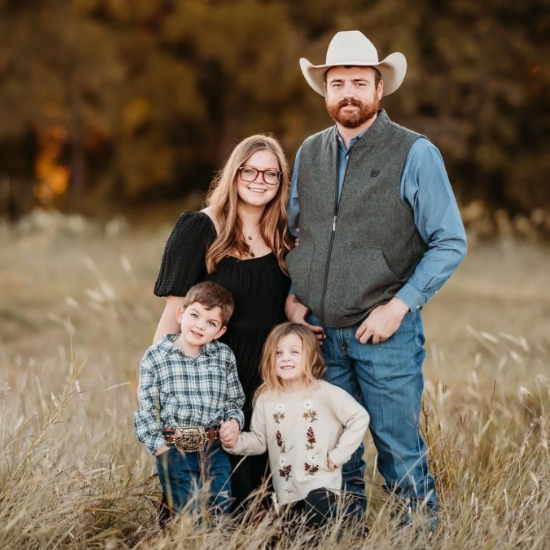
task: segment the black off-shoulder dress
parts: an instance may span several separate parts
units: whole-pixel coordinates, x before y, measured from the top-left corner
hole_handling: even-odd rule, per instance
[[[262,347],[272,327],[285,321],[284,305],[290,286],[290,280],[281,270],[274,254],[243,260],[227,256],[218,264],[216,272],[208,274],[204,257],[217,236],[215,227],[209,216],[201,212],[184,212],[180,217],[167,242],[154,292],[158,296],[184,296],[193,285],[206,280],[212,280],[228,288],[233,294],[235,309],[226,332],[220,340],[230,346],[236,357],[239,377],[246,397],[244,409],[246,423],[245,429],[249,428],[252,411],[252,398],[261,381],[259,369]],[[237,504],[243,502],[250,493],[259,487],[266,468],[267,456],[248,457],[236,468],[242,457],[230,456],[235,469],[231,477],[233,495]]]

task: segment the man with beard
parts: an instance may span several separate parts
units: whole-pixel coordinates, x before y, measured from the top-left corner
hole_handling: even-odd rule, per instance
[[[378,466],[388,489],[404,501],[402,523],[410,523],[411,511],[422,503],[437,525],[437,502],[434,480],[428,469],[425,444],[418,429],[423,385],[424,335],[420,310],[442,286],[464,258],[467,247],[463,225],[439,150],[425,138],[392,122],[384,110],[379,110],[379,99],[399,89],[406,73],[406,57],[396,52],[379,62],[375,46],[359,31],[338,32],[330,44],[325,65],[315,66],[301,58],[303,75],[314,90],[325,97],[327,110],[337,125],[307,138],[297,153],[288,208],[289,228],[300,244],[286,257],[294,289],[286,300],[289,320],[308,324],[321,340],[323,355],[328,366],[327,380],[345,389],[362,403],[371,415],[371,431],[378,454]],[[359,449],[343,468],[344,489],[365,496],[363,448]],[[365,509],[365,498],[356,498],[355,514]]]

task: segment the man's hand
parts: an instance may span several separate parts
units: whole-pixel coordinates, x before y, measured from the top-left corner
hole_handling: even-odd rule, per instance
[[[318,340],[322,343],[323,335],[323,328],[309,324],[305,321],[305,317],[310,310],[300,302],[298,300],[295,295],[288,295],[285,305],[285,312],[287,317],[290,321],[308,326],[315,334]]]
[[[171,449],[171,446],[167,445],[164,445],[155,451],[154,456],[157,457],[158,457]]]
[[[395,296],[390,302],[375,308],[369,315],[356,331],[355,337],[363,344],[367,343],[372,336],[372,344],[378,344],[390,338],[398,329],[404,316],[410,310],[404,302]]]
[[[221,421],[220,426],[220,439],[222,443],[225,447],[232,448],[237,444],[239,438],[240,428],[238,422],[234,419],[230,419],[228,422]]]
[[[330,457],[330,456],[327,455],[327,464],[329,471],[334,471],[338,468],[337,467],[333,462]]]

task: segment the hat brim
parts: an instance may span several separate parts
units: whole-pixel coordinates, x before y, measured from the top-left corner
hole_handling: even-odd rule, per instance
[[[316,66],[312,64],[305,58],[300,58],[300,64],[303,75],[310,86],[320,95],[325,96],[324,82],[327,70],[336,66],[356,66],[375,67],[380,72],[384,85],[383,97],[389,95],[397,90],[402,83],[406,74],[407,64],[405,56],[398,51],[389,55],[383,60],[376,63],[350,60],[349,62],[340,62],[336,64],[329,64]]]

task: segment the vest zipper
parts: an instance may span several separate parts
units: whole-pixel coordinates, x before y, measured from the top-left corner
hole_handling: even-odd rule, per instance
[[[354,147],[352,147],[348,152],[348,161],[342,183],[342,189],[340,195],[340,201],[338,199],[338,172],[337,176],[334,205],[334,211],[332,229],[330,242],[326,260],[324,280],[320,306],[321,318],[321,325],[323,329],[323,333],[324,335],[325,321],[325,313],[324,309],[325,305],[326,290],[328,278],[330,262],[334,240],[339,211],[339,206],[344,189],[346,176]]]

